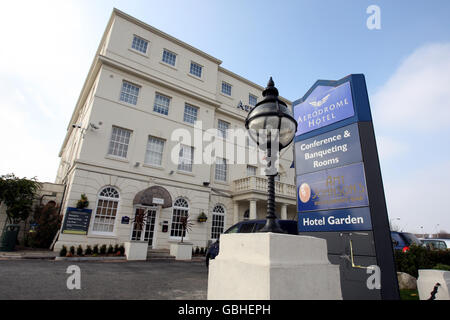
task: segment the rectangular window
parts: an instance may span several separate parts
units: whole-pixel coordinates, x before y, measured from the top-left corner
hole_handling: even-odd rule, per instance
[[[219,136],[225,139],[227,138],[227,131],[229,130],[230,124],[227,122],[220,120],[218,120],[218,128]]]
[[[212,219],[211,234],[211,238],[214,239],[219,239],[221,233],[222,235],[224,228],[224,220],[225,216],[221,214],[213,214]]]
[[[217,158],[216,160],[215,171],[215,180],[220,181],[227,181],[227,166],[226,159],[221,158]]]
[[[191,62],[190,69],[190,74],[191,74],[200,78],[201,78],[202,74],[202,66],[194,62]]]
[[[231,96],[231,94],[232,86],[229,84],[225,82],[222,82],[222,93],[227,94],[225,95]]]
[[[123,158],[126,158],[130,139],[132,131],[125,129],[124,129],[117,127],[113,127],[111,138],[109,146],[108,154],[111,155]]]
[[[257,168],[258,167],[248,165],[247,168],[247,176],[256,176]]]
[[[142,53],[146,54],[147,52],[148,45],[148,41],[145,40],[135,35],[133,39],[132,46],[132,48]]]
[[[171,99],[168,97],[158,93],[156,93],[155,98],[153,111],[157,112],[164,115],[168,115],[169,108],[170,102]]]
[[[189,146],[181,144],[180,147],[179,157],[178,170],[190,172],[192,172],[192,168],[194,152],[194,148],[191,146]]]
[[[255,106],[257,103],[257,97],[251,94],[249,94],[249,105],[251,106]]]
[[[139,96],[140,87],[126,81],[123,81],[122,89],[121,90],[120,99],[121,101],[135,105],[137,104],[138,94]]]
[[[194,106],[190,105],[186,103],[185,105],[184,114],[184,122],[187,122],[193,124],[197,121],[198,108]]]
[[[165,49],[164,48],[163,54],[162,61],[170,65],[175,66],[176,60],[176,54],[173,53]]]
[[[147,164],[160,166],[162,164],[162,160],[164,145],[164,140],[157,138],[153,137],[149,137],[147,145],[146,153],[145,158],[145,163]]]
[[[99,199],[97,204],[96,215],[95,213],[94,224],[92,230],[95,232],[113,233],[115,221],[118,207],[118,201],[112,200],[103,199]]]
[[[188,210],[184,208],[178,208],[174,207],[172,219],[170,236],[173,237],[185,237],[186,235],[186,230],[182,228],[182,219],[188,216]]]

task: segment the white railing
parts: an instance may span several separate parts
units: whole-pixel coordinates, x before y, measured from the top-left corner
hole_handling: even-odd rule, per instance
[[[248,176],[250,177],[243,178],[233,181],[234,187],[234,193],[240,193],[250,191],[254,191],[267,192],[267,178],[260,177],[254,176]],[[288,184],[276,181],[275,184],[275,191],[276,195],[279,195],[296,198],[296,189],[295,185]]]

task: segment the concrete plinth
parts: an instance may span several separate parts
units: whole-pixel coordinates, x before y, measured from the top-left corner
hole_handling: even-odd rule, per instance
[[[312,237],[272,233],[255,233],[251,234],[222,234],[220,240],[220,253],[215,259],[210,261],[208,284],[208,300],[279,300],[320,299],[325,300],[342,299],[340,280],[339,266],[330,264],[327,255],[327,249],[326,240]]]
[[[181,243],[171,244],[170,249],[170,255],[175,256],[175,260],[191,260],[192,258],[192,243],[188,243],[185,242]]]
[[[428,300],[430,297],[435,285],[439,283],[435,297],[435,300],[450,300],[450,271],[434,270],[419,270],[419,276],[417,282],[417,287],[419,295],[420,300]]]
[[[125,248],[125,253],[127,260],[140,261],[146,260],[147,256],[148,242],[144,241],[131,241],[129,242],[125,242],[124,246]]]

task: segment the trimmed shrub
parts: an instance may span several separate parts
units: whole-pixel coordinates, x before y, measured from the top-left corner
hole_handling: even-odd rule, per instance
[[[76,250],[77,256],[82,256],[83,254],[83,249],[81,245],[80,244],[77,248],[77,252]]]
[[[407,252],[403,252],[400,250],[396,250],[394,254],[396,267],[398,272],[404,272],[409,274],[417,278],[419,269],[435,269],[435,266],[450,265],[450,251],[443,251],[445,250],[436,251],[430,250],[424,247],[412,245]]]
[[[59,257],[65,257],[67,254],[67,247],[63,245],[61,250],[60,251],[59,255],[61,256]]]
[[[85,255],[92,255],[93,253],[93,251],[90,245],[87,245],[85,252]]]
[[[108,245],[107,254],[114,254],[114,249],[112,245],[110,243],[109,247]]]
[[[100,254],[104,255],[105,253],[106,255],[107,247],[106,245],[102,245],[100,248]]]
[[[437,264],[433,269],[448,271],[450,271],[450,265],[441,264]]]

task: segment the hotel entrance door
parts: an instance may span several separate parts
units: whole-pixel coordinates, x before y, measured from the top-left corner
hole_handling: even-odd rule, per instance
[[[131,240],[136,241],[148,241],[149,247],[153,246],[154,235],[157,207],[153,207],[137,206],[135,209],[135,215],[133,225],[132,235]]]

